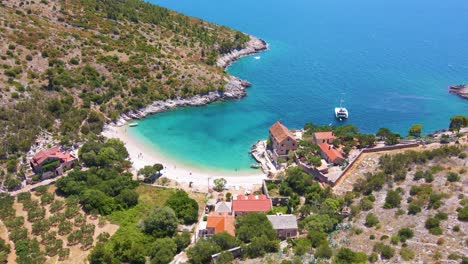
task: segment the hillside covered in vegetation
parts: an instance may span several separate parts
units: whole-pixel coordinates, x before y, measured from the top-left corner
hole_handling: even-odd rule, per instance
[[[0,160],[17,159],[16,153],[27,151],[41,130],[46,130],[59,136],[64,145],[100,132],[104,122],[117,119],[121,113],[140,108],[154,101],[180,97],[188,97],[213,91],[222,91],[228,79],[222,68],[215,66],[217,58],[228,51],[244,47],[249,37],[243,33],[187,16],[138,0],[79,0],[75,1],[57,0],[27,1],[9,0],[0,2],[0,145]]]

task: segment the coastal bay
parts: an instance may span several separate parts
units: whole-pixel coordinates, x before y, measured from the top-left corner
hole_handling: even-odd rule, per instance
[[[162,153],[180,162],[187,162],[203,168],[233,170],[246,170],[253,161],[248,152],[251,145],[268,134],[268,127],[277,120],[281,120],[289,127],[300,127],[308,121],[323,125],[353,123],[364,132],[375,132],[380,127],[387,127],[404,135],[413,123],[422,123],[426,134],[447,127],[449,116],[468,112],[466,101],[448,94],[446,87],[455,82],[466,80],[466,58],[468,54],[459,40],[467,38],[466,29],[451,14],[467,14],[467,4],[461,1],[443,4],[436,1],[407,3],[403,1],[387,3],[362,0],[351,4],[343,1],[325,2],[292,1],[287,3],[272,2],[267,5],[242,1],[237,5],[228,7],[210,0],[202,0],[196,6],[189,2],[177,1],[152,1],[158,4],[210,21],[235,28],[266,40],[270,50],[257,55],[242,58],[228,67],[227,72],[253,83],[248,90],[248,96],[240,100],[216,103],[203,107],[180,108],[152,116],[138,122],[136,137],[142,137]],[[336,123],[332,110],[339,102],[340,96],[345,100],[345,106],[350,110],[350,119],[343,123]],[[423,3],[426,7],[424,13],[417,12]],[[394,20],[386,19],[388,12],[395,16]],[[438,17],[438,23],[434,24],[433,17]],[[448,11],[442,14],[440,8]],[[237,14],[230,17],[227,13]],[[415,13],[419,19],[414,20]]]

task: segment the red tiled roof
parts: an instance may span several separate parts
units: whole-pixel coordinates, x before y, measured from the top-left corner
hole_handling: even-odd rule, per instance
[[[233,236],[235,236],[235,219],[233,215],[229,215],[228,213],[217,213],[213,212],[208,215],[207,220],[207,228],[212,228],[216,231],[213,233],[217,234],[225,231],[229,234]]]
[[[62,161],[60,162],[67,162],[76,159],[73,155],[67,152],[62,152],[58,146],[49,149],[43,150],[39,152],[32,158],[31,162],[35,167],[40,165],[48,158],[56,158],[60,160]]]
[[[337,150],[327,143],[323,143],[319,144],[319,146],[321,149],[324,154],[325,152],[325,154],[331,162],[336,162],[337,159],[344,159],[343,155]]]
[[[327,131],[329,132],[318,132],[314,133],[314,136],[316,140],[322,140],[335,139],[336,137],[334,136],[332,131]]]
[[[240,194],[232,200],[232,210],[235,212],[266,212],[270,210],[271,210],[272,206],[271,204],[271,200],[266,197],[266,195],[253,195],[253,194],[246,196]]]
[[[287,138],[290,137],[291,139],[295,139],[293,135],[288,129],[287,127],[286,127],[278,121],[272,125],[269,130],[271,134],[276,140],[277,142],[281,142]]]

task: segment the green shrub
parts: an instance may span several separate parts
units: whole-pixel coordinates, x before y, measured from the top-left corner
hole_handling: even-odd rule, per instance
[[[400,250],[400,254],[403,260],[408,261],[413,260],[415,256],[415,253],[413,251],[406,247],[405,247]]]
[[[390,246],[379,242],[374,245],[373,251],[376,252],[380,253],[382,259],[390,259],[394,256],[395,252],[395,249],[394,249]]]
[[[378,224],[379,222],[379,221],[376,215],[372,213],[368,213],[366,217],[365,226],[370,227],[372,227]]]
[[[406,227],[404,228],[403,228],[398,231],[398,235],[400,238],[402,242],[404,242],[408,239],[412,238],[414,235],[413,229]]]
[[[385,202],[383,207],[386,209],[388,209],[395,208],[400,206],[401,199],[402,199],[398,191],[394,190],[389,190],[386,197]]]
[[[448,172],[447,179],[450,182],[456,182],[460,180],[460,178],[459,174],[452,172],[450,172],[449,174]]]
[[[420,206],[415,203],[410,203],[408,206],[408,214],[411,215],[415,215],[421,212],[421,210],[422,210]]]

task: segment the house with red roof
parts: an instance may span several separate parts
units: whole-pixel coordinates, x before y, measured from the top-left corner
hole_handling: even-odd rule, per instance
[[[247,196],[241,194],[233,198],[232,203],[232,212],[235,216],[247,214],[253,212],[269,212],[272,208],[272,204],[271,200],[267,196],[263,194],[257,195],[251,194]]]
[[[77,160],[77,158],[72,154],[66,151],[62,151],[58,145],[49,149],[43,150],[35,154],[30,161],[30,165],[35,173],[41,175],[42,180],[58,176],[63,174],[63,172],[72,168],[73,168]]]
[[[344,158],[342,153],[336,149],[331,145],[327,143],[320,143],[319,146],[321,150],[321,154],[324,159],[329,163],[337,164],[338,165],[343,163],[345,159]]]
[[[276,161],[277,158],[282,156],[286,158],[290,151],[294,151],[297,149],[298,145],[297,139],[295,137],[289,130],[286,126],[285,126],[279,121],[278,121],[272,125],[269,130],[269,136],[271,143],[271,148],[273,153],[273,157]]]
[[[313,133],[313,139],[316,144],[326,143],[331,144],[332,144],[333,140],[337,138],[336,137],[331,130],[326,132],[319,132]]]
[[[223,213],[211,212],[207,217],[207,223],[206,228],[204,232],[204,237],[219,233],[226,232],[232,236],[235,236],[235,217],[229,213]]]

